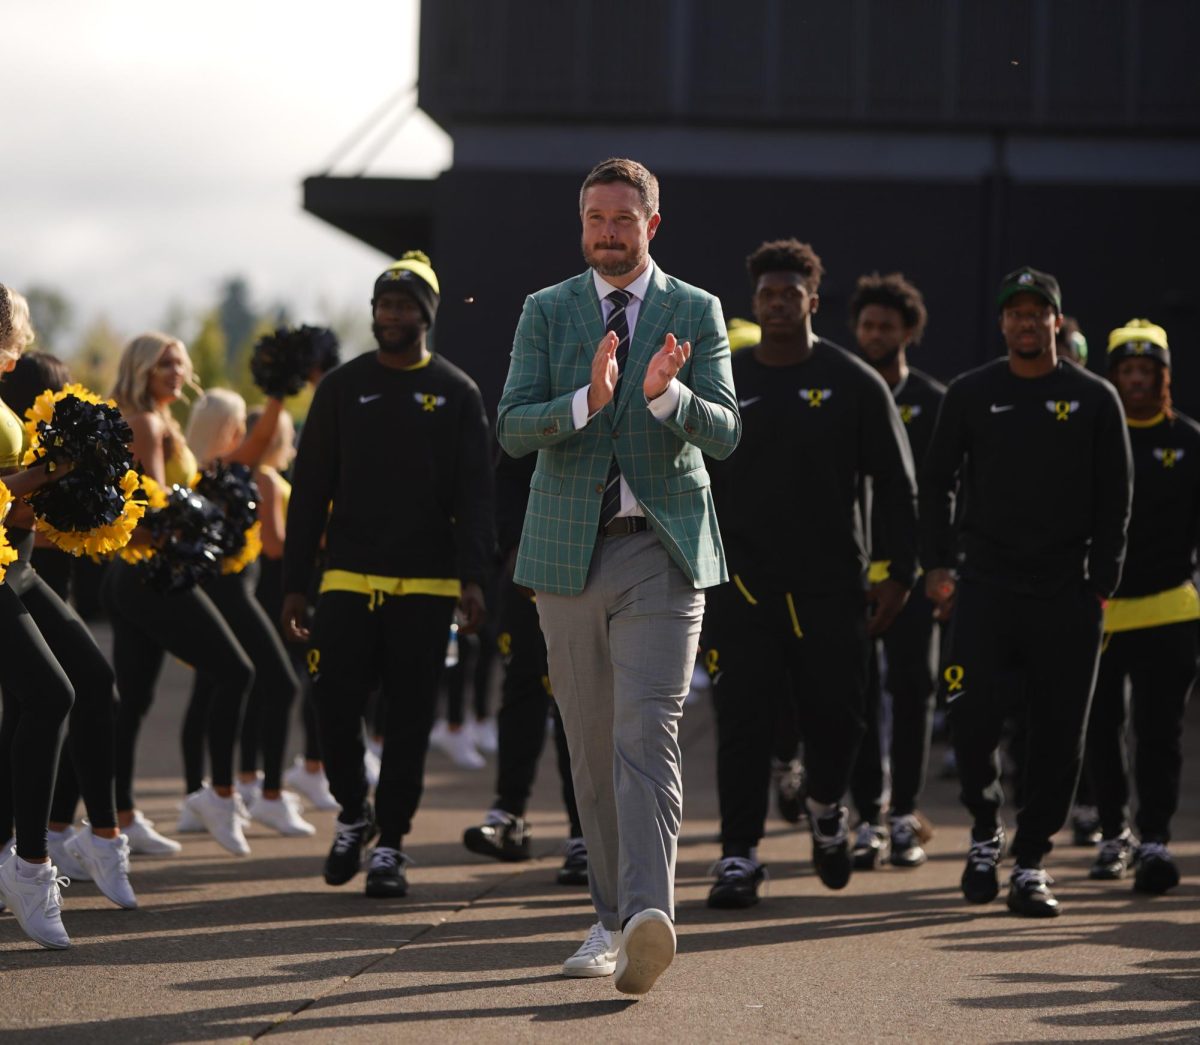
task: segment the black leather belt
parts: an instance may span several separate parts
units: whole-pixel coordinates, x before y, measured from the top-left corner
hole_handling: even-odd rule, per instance
[[[648,523],[645,517],[633,516],[617,518],[602,528],[603,535],[607,537],[613,537],[629,535],[642,532],[648,529]]]

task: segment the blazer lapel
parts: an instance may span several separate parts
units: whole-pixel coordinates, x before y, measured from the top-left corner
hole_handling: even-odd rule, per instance
[[[571,303],[572,307],[571,320],[583,350],[585,362],[589,369],[597,346],[605,335],[605,327],[599,301],[595,291],[592,273],[590,269],[571,282],[570,288],[572,293]]]
[[[635,330],[622,379],[621,387],[613,418],[615,423],[635,396],[641,396],[645,373],[650,360],[660,347],[673,315],[674,283],[655,265],[646,295],[640,307]]]

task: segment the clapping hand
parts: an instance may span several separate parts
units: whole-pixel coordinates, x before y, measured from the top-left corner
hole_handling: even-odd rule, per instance
[[[691,346],[689,341],[678,342],[673,333],[668,333],[660,349],[651,360],[647,368],[643,386],[645,398],[649,401],[661,396],[691,356]]]

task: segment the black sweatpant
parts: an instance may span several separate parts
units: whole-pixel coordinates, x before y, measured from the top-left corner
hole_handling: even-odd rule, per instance
[[[32,616],[33,622],[71,682],[75,697],[68,720],[67,757],[60,758],[50,821],[66,823],[73,822],[81,789],[91,826],[102,828],[117,827],[114,787],[115,763],[114,739],[116,707],[113,672],[90,631],[73,609],[50,586],[24,558],[9,568],[6,581]]]
[[[1093,689],[1101,639],[1102,609],[1099,600],[1080,584],[1050,597],[1017,594],[991,584],[965,580],[959,583],[943,679],[961,787],[961,800],[973,816],[976,838],[991,834],[996,828],[1003,799],[998,751],[1006,715],[1012,713],[1024,721],[1026,733],[1023,802],[1018,810],[1013,852],[1020,867],[1037,867],[1052,847],[1051,837],[1067,819],[1080,771],[1088,712]]]
[[[770,789],[770,765],[781,701],[794,701],[799,729],[804,741],[809,796],[816,802],[838,804],[846,790],[863,733],[869,650],[864,594],[857,590],[834,595],[789,597],[779,593],[751,593],[757,602],[754,606],[730,583],[709,591],[705,624],[705,655],[712,674],[718,733],[717,771],[724,855],[742,855],[762,838]]]
[[[877,824],[881,815],[884,785],[883,750],[880,733],[881,690],[885,688],[891,696],[892,724],[890,745],[891,787],[890,811],[894,816],[914,813],[925,782],[936,691],[931,648],[934,630],[933,607],[919,585],[892,625],[872,651],[866,715],[866,729],[856,762],[850,793],[861,819]],[[881,681],[879,647],[881,643],[886,667]]]
[[[1124,735],[1126,716],[1126,679],[1131,683],[1129,695],[1135,744],[1134,777],[1138,801],[1136,828],[1141,841],[1167,843],[1170,839],[1170,821],[1177,808],[1181,778],[1183,720],[1189,694],[1196,677],[1200,623],[1191,621],[1110,634],[1102,654],[1088,729],[1085,763],[1105,839],[1116,837],[1129,823],[1129,787]]]
[[[357,593],[333,591],[321,594],[313,625],[307,662],[314,684],[325,767],[331,791],[342,809],[342,822],[355,822],[362,816],[369,792],[364,768],[363,719],[369,695],[382,678],[384,743],[379,783],[376,789],[376,814],[381,846],[399,849],[402,837],[408,833],[422,793],[424,768],[455,598],[424,595],[385,596],[382,601]]]
[[[257,570],[250,573],[224,575],[208,580],[201,586],[224,619],[255,666],[254,680],[242,715],[239,769],[243,772],[255,772],[260,749],[264,771],[263,788],[271,791],[280,790],[291,709],[299,685],[288,652],[274,623],[252,592]],[[214,677],[197,673],[181,734],[187,792],[202,787],[204,763],[204,738],[216,685]]]
[[[63,723],[71,709],[74,695],[70,680],[37,627],[28,609],[7,582],[0,583],[0,631],[5,639],[0,664],[0,690],[3,694],[3,715],[0,724],[0,773],[7,782],[6,794],[0,795],[0,843],[9,838],[15,828],[17,854],[25,860],[40,861],[47,856],[47,829],[53,789],[62,742]]]
[[[499,744],[495,807],[520,818],[524,816],[545,741],[547,714],[553,714],[556,753],[563,799],[570,825],[570,838],[583,837],[571,773],[570,757],[564,728],[550,689],[545,641],[540,629],[536,604],[510,581],[506,580],[500,594],[497,648],[505,667],[500,706],[497,717]]]
[[[134,566],[118,561],[110,565],[103,594],[113,629],[113,661],[120,698],[117,720],[117,763],[116,796],[118,810],[134,810],[133,784],[136,745],[142,719],[151,705],[166,651],[215,681],[208,723],[208,738],[213,786],[230,788],[233,784],[234,751],[242,705],[254,679],[255,669],[233,632],[209,597],[198,588],[165,594],[144,584]]]

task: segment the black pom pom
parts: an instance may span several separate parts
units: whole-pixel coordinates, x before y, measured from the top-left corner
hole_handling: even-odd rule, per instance
[[[223,548],[225,524],[221,510],[205,497],[188,488],[174,486],[166,494],[167,506],[147,514],[142,524],[148,528],[157,547],[153,556],[136,564],[147,584],[164,593],[187,590],[219,574]]]
[[[218,462],[203,471],[193,490],[210,501],[223,515],[222,558],[231,558],[240,554],[246,545],[246,533],[258,519],[258,504],[260,495],[249,468],[241,464],[225,464]]]
[[[281,327],[259,339],[254,346],[250,364],[251,373],[256,386],[269,396],[280,398],[296,394],[302,389],[314,369],[323,373],[339,364],[339,344],[335,334],[327,328],[304,325],[297,328]]]
[[[119,484],[133,463],[128,444],[132,441],[132,431],[116,408],[107,404],[89,402],[71,393],[54,404],[53,414],[49,421],[38,421],[38,463],[53,466],[72,465],[72,470],[64,477],[39,489],[28,498],[35,514],[60,531],[87,532],[112,524],[124,511],[124,496]]]

